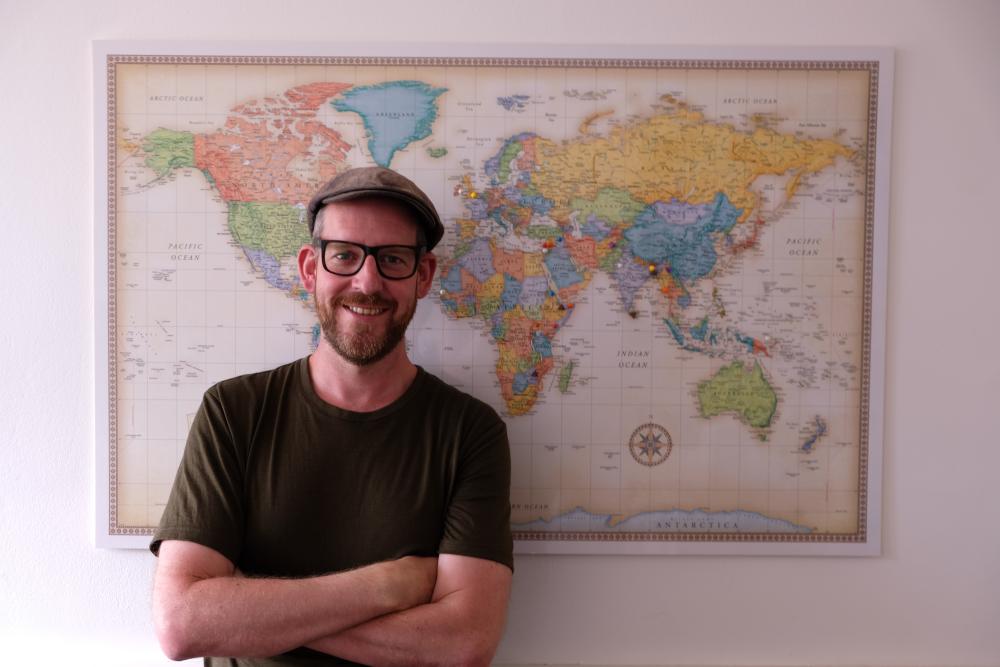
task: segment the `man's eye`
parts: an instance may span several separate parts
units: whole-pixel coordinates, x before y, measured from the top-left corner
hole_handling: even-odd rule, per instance
[[[407,262],[403,256],[396,254],[381,254],[380,256],[383,264],[404,264]]]
[[[327,253],[328,261],[331,261],[339,263],[349,263],[355,261],[358,255],[357,251],[351,248],[333,248],[329,248]]]

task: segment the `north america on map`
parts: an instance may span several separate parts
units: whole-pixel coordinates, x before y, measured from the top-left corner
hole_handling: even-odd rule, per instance
[[[432,295],[421,304],[406,343],[415,362],[494,406],[507,422],[512,452],[512,527],[521,538],[696,534],[851,534],[858,529],[865,205],[866,73],[692,70],[603,72],[598,69],[415,66],[395,75],[380,67],[273,68],[273,75],[234,66],[136,66],[123,70],[118,128],[118,431],[123,434],[119,508],[136,526],[155,526],[201,392],[225,376],[267,368],[309,353],[320,339],[311,296],[298,281],[295,255],[309,239],[304,206],[321,183],[354,166],[382,165],[412,177],[434,200],[446,224]]]

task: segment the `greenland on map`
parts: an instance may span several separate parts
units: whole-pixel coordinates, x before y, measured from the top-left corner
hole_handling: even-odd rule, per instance
[[[534,57],[299,55],[228,56],[157,52],[96,43],[98,131],[98,351],[99,543],[142,545],[159,520],[202,392],[225,377],[267,369],[309,354],[320,340],[312,298],[298,281],[295,254],[309,238],[304,206],[320,184],[352,166],[383,165],[409,176],[432,197],[446,224],[434,287],[419,308],[406,340],[414,362],[493,406],[507,422],[512,454],[512,527],[520,553],[878,553],[879,539],[886,165],[891,54],[725,58]]]

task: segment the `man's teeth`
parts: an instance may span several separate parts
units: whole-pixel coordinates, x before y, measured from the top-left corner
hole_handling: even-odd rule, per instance
[[[345,306],[352,312],[358,314],[362,315],[371,316],[379,314],[385,310],[384,308],[367,308],[358,306],[350,305]]]

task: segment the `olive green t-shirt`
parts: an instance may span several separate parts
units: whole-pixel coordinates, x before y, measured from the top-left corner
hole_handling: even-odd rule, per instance
[[[494,410],[484,403],[453,388],[421,369],[407,391],[396,402],[371,413],[350,412],[327,404],[314,393],[306,358],[273,370],[229,379],[209,388],[195,418],[168,503],[150,548],[156,554],[162,540],[194,541],[222,553],[247,575],[301,577],[330,573],[408,555],[456,554],[492,560],[513,568],[509,496],[510,460],[505,426]]]

